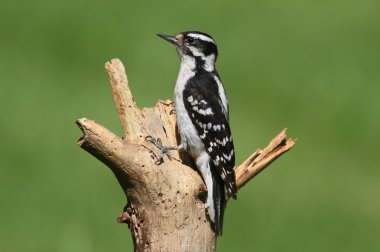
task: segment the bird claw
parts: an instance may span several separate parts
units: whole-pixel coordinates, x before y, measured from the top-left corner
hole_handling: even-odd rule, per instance
[[[159,156],[158,154],[158,159],[156,162],[156,164],[160,164],[164,162],[164,157],[166,156],[170,159],[168,160],[172,160],[172,156],[170,152],[170,151],[178,149],[176,148],[178,147],[168,146],[163,146],[162,144],[162,140],[159,138],[157,138],[157,139],[149,135],[150,136],[145,137],[145,140],[151,143],[157,147],[160,151]]]

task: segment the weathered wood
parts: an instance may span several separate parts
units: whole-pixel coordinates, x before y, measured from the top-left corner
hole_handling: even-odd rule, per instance
[[[270,141],[269,145],[262,150],[260,149],[257,150],[239,166],[235,169],[237,186],[240,188],[246,184],[247,182],[258,174],[272,162],[281,155],[289,150],[295,143],[292,139],[286,137],[286,129],[283,129],[277,136]]]
[[[86,150],[105,164],[112,170],[119,182],[127,198],[128,203],[123,212],[118,218],[118,222],[124,222],[129,225],[133,239],[135,251],[215,251],[216,245],[216,237],[206,213],[204,205],[206,193],[205,185],[197,172],[190,166],[186,154],[181,153],[181,158],[177,151],[173,151],[173,160],[166,159],[162,164],[156,165],[157,158],[154,153],[158,152],[153,145],[145,141],[145,137],[149,135],[161,138],[164,145],[171,146],[177,145],[179,141],[176,131],[176,123],[173,104],[171,101],[159,101],[154,108],[138,109],[131,94],[123,65],[117,58],[106,63],[106,69],[109,75],[111,87],[117,109],[124,133],[124,139],[120,138],[102,126],[91,120],[84,118],[76,120],[84,135],[78,141],[79,146]],[[237,183],[240,188],[266,167],[271,162],[294,145],[294,141],[286,138],[284,129],[266,148],[257,151],[236,169]]]

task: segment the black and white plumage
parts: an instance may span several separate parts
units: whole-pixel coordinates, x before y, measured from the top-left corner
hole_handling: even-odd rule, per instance
[[[188,152],[193,159],[206,184],[208,192],[206,206],[209,217],[214,224],[215,230],[218,235],[222,232],[224,210],[229,197],[236,198],[237,191],[234,168],[235,162],[235,156],[233,142],[229,124],[228,103],[224,88],[215,67],[215,63],[218,53],[215,41],[207,34],[193,31],[181,33],[175,36],[163,35],[159,34],[159,36],[175,45],[181,61],[179,74],[176,82],[174,102],[178,128],[181,139],[180,148]]]

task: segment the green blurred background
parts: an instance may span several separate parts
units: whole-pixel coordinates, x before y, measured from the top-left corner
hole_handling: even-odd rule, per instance
[[[219,55],[217,65],[230,99],[231,121],[239,164],[257,147],[262,147],[284,127],[288,127],[288,135],[298,139],[296,146],[240,191],[238,201],[231,201],[226,212],[224,234],[218,241],[218,251],[380,251],[380,173],[379,169],[380,133],[380,2],[375,0],[349,1],[276,0],[232,1],[100,1],[71,0],[61,1],[20,1],[2,0],[0,4],[0,157],[0,251],[132,251],[132,244],[127,226],[116,224],[116,217],[124,206],[125,198],[111,172],[102,164],[77,146],[76,141],[82,134],[73,121],[81,116],[94,119],[120,135],[121,131],[103,64],[116,56],[125,63],[131,87],[139,106],[153,106],[158,99],[171,98],[180,63],[174,48],[157,37],[156,33],[174,34],[186,30],[200,30],[211,34],[218,43]]]

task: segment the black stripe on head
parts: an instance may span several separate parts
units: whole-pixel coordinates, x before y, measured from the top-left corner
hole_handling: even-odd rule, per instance
[[[184,35],[185,39],[185,43],[187,42],[192,46],[198,48],[206,57],[212,54],[215,54],[215,59],[217,58],[218,52],[216,44],[213,38],[209,35],[205,33],[197,31],[190,31],[182,33]]]

